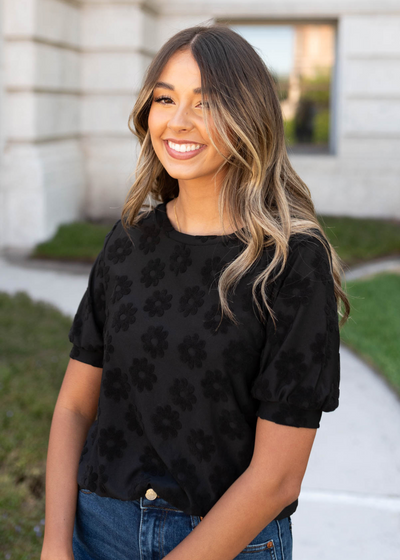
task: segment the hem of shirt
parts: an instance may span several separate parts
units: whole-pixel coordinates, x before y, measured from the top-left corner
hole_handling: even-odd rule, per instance
[[[86,350],[75,345],[74,344],[69,354],[70,357],[76,360],[86,364],[101,368],[103,367],[103,353],[94,353],[96,352]]]
[[[275,402],[267,402],[261,401],[256,414],[260,417],[278,424],[291,426],[294,427],[319,428],[322,414],[321,410],[304,409],[283,403]]]
[[[274,520],[281,520],[291,515],[297,510],[298,504],[298,499],[296,499],[293,503],[284,508],[279,515],[274,518]]]

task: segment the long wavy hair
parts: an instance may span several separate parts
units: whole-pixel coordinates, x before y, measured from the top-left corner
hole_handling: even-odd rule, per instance
[[[141,147],[135,173],[135,181],[129,191],[122,208],[121,221],[125,230],[134,226],[153,209],[151,199],[157,203],[177,197],[179,192],[178,180],[170,176],[160,162],[153,148],[148,127],[148,117],[153,98],[153,90],[164,67],[174,53],[188,50],[197,62],[201,76],[202,100],[207,109],[203,112],[206,129],[212,143],[224,159],[216,174],[226,166],[226,172],[219,191],[218,208],[222,224],[223,210],[227,211],[245,248],[221,273],[218,284],[222,320],[223,312],[236,323],[234,315],[229,308],[227,295],[230,288],[235,289],[240,280],[260,257],[266,247],[270,247],[273,256],[268,265],[255,279],[252,289],[253,299],[264,322],[265,316],[256,295],[259,289],[266,308],[275,324],[275,318],[267,296],[267,286],[281,274],[287,261],[290,237],[298,232],[319,238],[327,251],[334,283],[334,290],[342,325],[347,320],[350,310],[349,302],[341,284],[342,264],[336,252],[329,242],[317,218],[309,189],[291,166],[286,149],[283,120],[276,84],[266,65],[251,45],[241,36],[223,24],[210,24],[183,29],[168,40],[153,59],[144,78],[144,82],[128,121],[128,127],[138,139]],[[225,145],[225,156],[217,149]],[[210,117],[215,126],[210,126]]]

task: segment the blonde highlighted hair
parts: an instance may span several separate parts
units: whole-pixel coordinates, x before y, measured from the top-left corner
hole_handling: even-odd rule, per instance
[[[238,34],[225,25],[214,24],[192,27],[179,32],[166,42],[154,58],[147,71],[144,82],[128,121],[128,127],[139,140],[141,147],[136,169],[136,179],[127,196],[122,210],[121,221],[126,231],[152,210],[151,204],[142,212],[148,197],[159,203],[177,197],[179,192],[178,180],[170,176],[160,162],[153,148],[148,127],[148,117],[153,98],[153,90],[165,65],[174,53],[189,50],[199,66],[201,77],[202,96],[205,126],[214,147],[224,146],[226,155],[218,172],[226,166],[226,172],[219,191],[218,206],[222,224],[223,209],[228,212],[238,236],[245,244],[245,250],[221,272],[218,287],[222,313],[237,322],[228,305],[227,294],[261,256],[265,247],[273,249],[273,257],[268,265],[255,280],[252,288],[254,301],[263,319],[264,315],[256,296],[259,287],[266,308],[274,321],[274,315],[268,301],[266,287],[280,275],[287,261],[290,237],[298,232],[316,237],[323,243],[328,255],[334,282],[334,290],[342,325],[348,319],[350,308],[348,299],[341,285],[342,262],[326,237],[318,221],[309,189],[293,169],[288,158],[284,134],[283,118],[276,85],[266,65],[250,44]]]

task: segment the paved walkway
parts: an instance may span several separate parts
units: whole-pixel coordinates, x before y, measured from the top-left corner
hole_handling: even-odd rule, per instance
[[[342,365],[340,407],[332,413],[323,414],[303,483],[297,512],[292,516],[294,537],[294,560],[374,560],[378,557],[387,560],[399,560],[400,545],[400,401],[389,388],[384,380],[343,346],[340,353]],[[18,258],[13,259],[0,257],[0,291],[11,293],[24,290],[34,299],[50,302],[72,317],[86,288],[90,266],[31,262]],[[347,274],[348,279],[376,273],[388,269],[397,271],[400,267],[400,258],[362,266]]]

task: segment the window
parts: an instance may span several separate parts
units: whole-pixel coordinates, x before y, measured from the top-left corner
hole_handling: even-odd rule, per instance
[[[328,23],[272,23],[270,24],[245,24],[229,25],[233,30],[240,34],[255,48],[267,65],[278,87],[284,121],[286,141],[289,153],[329,153],[332,149],[332,97],[335,50],[335,25]]]

